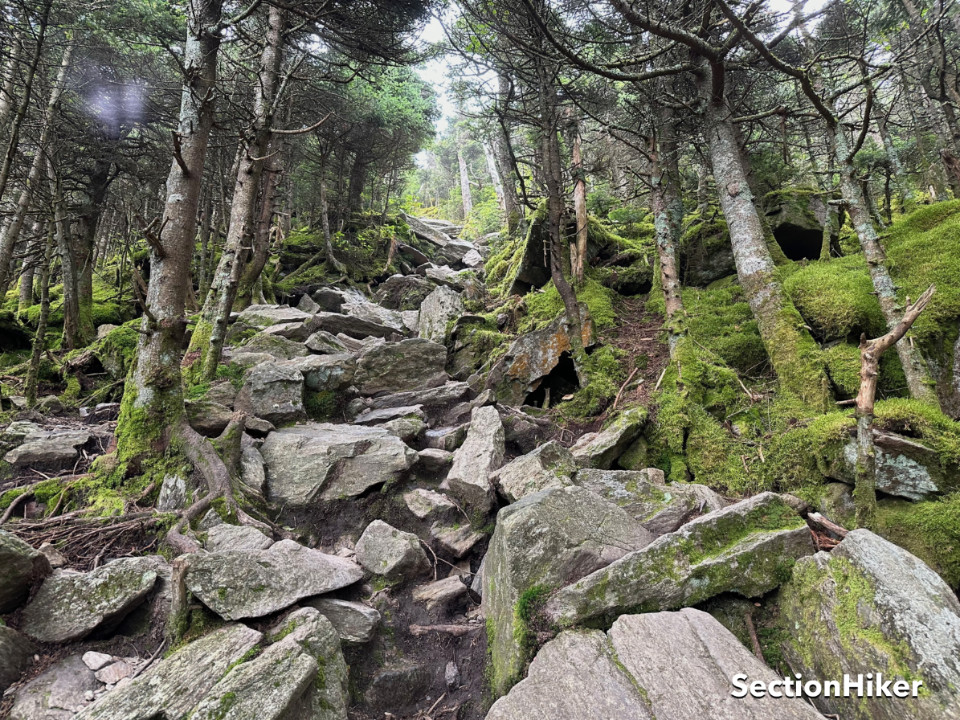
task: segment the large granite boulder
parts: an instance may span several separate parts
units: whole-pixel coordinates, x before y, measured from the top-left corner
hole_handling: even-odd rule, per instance
[[[784,656],[795,671],[806,677],[834,680],[872,673],[876,681],[901,681],[922,683],[920,697],[896,697],[892,691],[887,695],[814,698],[814,702],[823,713],[866,720],[955,720],[960,717],[960,602],[943,580],[920,560],[899,547],[864,529],[853,531],[830,553],[821,552],[797,562],[791,580],[781,588],[779,595]]]
[[[252,361],[259,357],[266,355],[279,360],[283,360],[306,356],[308,351],[304,344],[275,334],[267,334],[261,332],[251,337],[240,347],[231,352],[231,361],[249,367],[259,363]]]
[[[26,600],[32,584],[50,573],[51,569],[50,563],[44,555],[19,538],[4,530],[0,530],[0,567],[3,571],[0,575],[0,613],[6,613],[13,610]]]
[[[570,452],[557,442],[551,440],[530,453],[520,456],[502,467],[497,473],[497,483],[502,493],[509,501],[514,502],[524,496],[553,487],[562,487],[572,485],[571,476],[576,470],[576,463]]]
[[[291,540],[282,540],[263,550],[228,551],[199,554],[191,556],[185,578],[186,587],[196,598],[218,615],[228,620],[262,617],[289,607],[301,599],[330,592],[357,582],[362,576],[362,569],[351,561],[337,556],[328,555],[301,545]]]
[[[22,613],[21,630],[31,637],[44,642],[62,642],[80,639],[99,628],[108,629],[118,623],[145,599],[155,586],[158,574],[144,558],[120,558],[85,574],[70,570],[58,570],[45,580]]]
[[[17,681],[24,670],[28,668],[30,660],[37,649],[31,641],[15,630],[0,624],[0,696],[13,683]]]
[[[381,620],[381,615],[377,610],[361,603],[338,599],[321,597],[307,601],[306,604],[317,610],[332,623],[342,642],[350,644],[362,644],[371,640]]]
[[[367,571],[393,581],[413,578],[426,572],[431,568],[431,564],[416,535],[396,529],[382,520],[375,520],[367,526],[356,545],[356,555],[358,561]]]
[[[314,503],[354,497],[377,485],[401,478],[417,461],[417,453],[399,439],[383,428],[321,423],[312,423],[281,429],[269,434],[260,449],[265,463],[269,499],[294,507],[303,507]]]
[[[311,352],[318,354],[340,354],[348,352],[347,347],[343,342],[334,335],[326,331],[320,331],[316,332],[309,336],[305,342],[306,348]]]
[[[960,481],[944,471],[939,454],[934,450],[913,439],[892,433],[874,432],[876,489],[886,494],[916,501],[931,498],[939,494],[960,488]],[[842,449],[842,456],[827,469],[831,476],[846,483],[854,484],[857,452],[856,441],[851,439]]]
[[[354,377],[356,366],[356,358],[349,353],[313,355],[292,359],[281,364],[285,367],[295,368],[302,374],[305,388],[314,391],[343,391],[351,385]]]
[[[379,304],[386,308],[401,311],[417,310],[423,301],[436,287],[434,283],[418,275],[404,275],[396,274],[391,276],[378,286],[375,298]]]
[[[447,325],[451,321],[463,314],[465,310],[460,294],[445,286],[439,286],[425,298],[420,308],[418,332],[419,337],[440,343],[444,341]]]
[[[330,622],[311,607],[292,612],[271,634],[277,640],[255,658],[234,667],[207,693],[190,715],[191,720],[223,720],[227,718],[249,718],[259,720],[346,720],[347,670],[340,648],[339,638]]]
[[[638,407],[623,411],[608,425],[599,432],[584,434],[571,449],[573,456],[582,467],[610,469],[616,461],[642,433],[647,417],[646,408]]]
[[[367,337],[384,338],[389,338],[399,333],[397,328],[384,325],[378,322],[368,319],[336,312],[322,312],[316,314],[310,323],[311,329],[315,331],[325,331],[336,336],[342,334],[352,338],[362,339]]]
[[[264,550],[273,545],[274,541],[256,528],[249,526],[240,526],[222,523],[212,527],[208,532],[204,548],[210,552],[217,552],[247,550]]]
[[[444,368],[446,361],[446,349],[443,345],[420,338],[412,338],[396,343],[386,343],[363,350],[358,361],[355,382],[361,394],[370,395],[385,392],[398,392],[442,385],[447,378]]]
[[[518,679],[526,661],[532,632],[529,623],[549,593],[648,545],[654,537],[617,506],[582,488],[566,487],[550,489],[524,497],[499,511],[496,526],[484,563],[483,609],[488,625],[488,650],[490,654],[492,688],[501,695]]]
[[[781,678],[748,651],[730,632],[708,614],[693,608],[680,611],[621,616],[607,634],[597,630],[567,631],[545,645],[530,665],[528,676],[492,706],[485,720],[581,720],[585,718],[614,718],[626,720],[816,720],[822,717],[802,700],[794,697],[735,698],[731,692],[731,677],[743,673],[752,681],[769,683]]]
[[[499,401],[514,406],[522,405],[529,394],[537,390],[545,379],[558,364],[564,354],[569,355],[572,351],[569,324],[561,317],[545,328],[523,335],[512,344],[506,354],[492,368],[487,379],[487,387],[494,390]],[[593,326],[589,320],[583,323],[581,338],[585,347],[593,343]]]
[[[695,519],[673,532],[660,537],[642,549],[628,554],[611,564],[560,590],[546,605],[545,614],[551,621],[563,626],[585,623],[607,624],[620,615],[628,612],[665,610],[694,605],[722,593],[731,592],[750,598],[770,592],[786,581],[796,560],[814,552],[811,534],[804,520],[778,494],[767,492]]]
[[[381,409],[404,406],[419,405],[426,407],[444,406],[464,400],[472,395],[472,390],[466,382],[449,382],[435,387],[382,395],[368,399],[368,405],[370,409]]]
[[[245,412],[275,424],[293,423],[306,418],[303,402],[304,375],[296,368],[280,361],[257,364],[245,373],[242,387],[237,396],[235,403],[236,410]]]
[[[353,299],[345,302],[339,312],[365,321],[372,322],[391,329],[398,334],[406,334],[407,330],[401,313],[395,310],[386,308],[380,305],[366,300]]]
[[[79,714],[76,720],[130,720],[134,718],[168,718],[172,720],[184,720],[197,704],[232,667],[244,658],[262,640],[263,634],[241,624],[228,624],[190,643],[153,665],[132,681],[116,688]]]
[[[486,514],[493,508],[495,493],[489,479],[490,473],[500,468],[504,459],[505,451],[504,428],[498,412],[492,405],[473,409],[471,423],[464,442],[455,452],[452,466],[441,487],[459,499],[468,513]]]
[[[675,483],[666,486],[663,472],[655,467],[638,471],[583,469],[577,471],[574,482],[600,495],[621,507],[653,533],[659,535],[672,532],[699,515],[721,509],[727,504],[717,493],[704,485]]]

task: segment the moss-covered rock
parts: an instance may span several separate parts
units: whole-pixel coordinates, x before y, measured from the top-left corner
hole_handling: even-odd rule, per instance
[[[694,605],[724,592],[734,592],[747,597],[756,597],[771,591],[787,580],[795,560],[814,551],[810,533],[803,519],[779,496],[772,493],[762,494],[691,521],[675,532],[664,535],[643,549],[630,553],[608,566],[559,591],[546,605],[545,614],[552,621],[564,626],[583,624],[607,626],[619,615],[630,612],[648,612]]]
[[[779,596],[784,654],[793,670],[805,676],[841,682],[845,675],[870,677],[921,683],[919,697],[843,696],[813,698],[820,711],[861,720],[876,720],[903,717],[930,720],[960,717],[960,670],[955,661],[960,652],[960,604],[947,585],[920,560],[865,529],[851,532],[831,554],[821,552],[797,562],[791,581],[782,587]]]

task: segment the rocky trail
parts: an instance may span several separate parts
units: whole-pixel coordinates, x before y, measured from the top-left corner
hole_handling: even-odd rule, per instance
[[[484,300],[481,265],[489,249],[461,240],[451,223],[406,218],[431,253],[398,242],[396,250],[415,270],[365,290],[343,284],[304,287],[283,305],[254,305],[233,316],[225,357],[227,374],[191,396],[186,407],[193,429],[220,441],[240,414],[247,418],[236,464],[238,489],[267,522],[246,523],[215,505],[182,530],[201,550],[174,558],[157,539],[198,496],[199,478],[173,467],[137,501],[91,521],[76,511],[50,512],[83,479],[92,459],[109,451],[119,406],[105,403],[71,415],[52,400],[8,425],[0,439],[13,475],[0,486],[7,503],[0,532],[0,716],[21,720],[389,718],[412,720],[786,718],[960,718],[960,602],[940,577],[907,551],[864,529],[845,533],[797,497],[769,492],[730,499],[699,483],[668,483],[660,469],[636,467],[650,397],[668,363],[659,323],[630,301],[602,341],[649,360],[623,383],[609,412],[589,425],[549,421],[549,410],[578,388],[563,319],[519,336],[505,352],[491,354],[469,331],[479,320],[464,303]],[[786,671],[821,680],[877,671],[924,681],[921,698],[733,698],[729,679],[737,672],[767,683]]]

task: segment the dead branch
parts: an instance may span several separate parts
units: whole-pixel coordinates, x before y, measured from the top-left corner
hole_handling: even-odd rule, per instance
[[[450,624],[426,625],[427,626],[414,624],[409,626],[409,631],[413,636],[418,637],[434,632],[448,634],[456,637],[460,637],[468,634],[480,628],[481,626],[460,625]]]

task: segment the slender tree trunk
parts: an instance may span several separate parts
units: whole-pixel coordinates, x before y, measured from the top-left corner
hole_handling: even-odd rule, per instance
[[[902,212],[908,213],[915,209],[915,199],[898,152],[895,148],[888,124],[889,112],[885,110],[876,98],[873,99],[874,111],[879,132],[888,164],[889,174],[900,196]]]
[[[12,24],[15,28],[13,37],[11,41],[11,48],[10,55],[3,71],[3,85],[0,91],[0,129],[4,128],[9,120],[16,98],[16,87],[15,83],[23,50],[23,41],[22,30],[14,15]]]
[[[853,227],[859,239],[888,330],[892,330],[900,322],[901,312],[894,284],[887,268],[885,256],[868,206],[857,178],[847,139],[843,130],[835,125],[828,126],[835,151],[835,161],[841,177],[841,189]],[[909,391],[912,397],[934,405],[938,404],[933,382],[928,369],[917,348],[908,342],[897,342],[896,347],[906,378]]]
[[[143,460],[165,452],[171,439],[181,428],[184,409],[180,365],[187,322],[184,310],[196,225],[200,186],[213,118],[217,76],[217,58],[221,40],[218,24],[221,20],[222,0],[191,0],[186,13],[188,25],[183,61],[185,74],[175,155],[167,180],[167,194],[161,229],[151,241],[151,271],[136,365],[127,381],[117,431],[117,458],[122,472],[135,473]]]
[[[41,303],[39,317],[32,348],[32,353],[25,384],[25,396],[28,407],[32,408],[36,405],[37,395],[39,370],[41,359],[46,343],[46,332],[50,307],[50,282],[53,241],[49,235],[44,241],[45,248],[41,268]]]
[[[40,180],[46,160],[45,154],[57,107],[65,87],[66,76],[72,59],[73,44],[65,49],[58,74],[50,93],[43,117],[41,132],[25,185],[19,196],[14,213],[0,240],[0,298],[5,295],[10,280],[8,272],[14,248],[17,243],[33,198],[36,187]],[[0,184],[0,197],[2,197],[4,185]]]
[[[463,151],[463,146],[465,139],[462,133],[458,134],[457,151],[462,207],[464,220],[466,220],[473,208],[472,197],[467,163]]]
[[[243,271],[245,258],[253,250],[254,230],[254,216],[261,183],[264,161],[269,152],[272,135],[271,127],[276,106],[285,22],[285,11],[271,4],[268,11],[268,30],[261,58],[254,100],[253,122],[243,142],[237,166],[229,229],[225,245],[206,298],[200,320],[191,342],[191,349],[201,352],[201,377],[206,380],[214,379],[224,344],[230,315]]]
[[[803,321],[780,285],[761,222],[748,182],[729,107],[725,101],[709,98],[706,112],[706,133],[709,139],[713,173],[718,189],[722,209],[729,228],[739,280],[758,325],[762,339],[782,387],[808,404],[825,411],[831,404],[829,385],[816,343],[803,328]]]
[[[650,200],[651,210],[654,216],[655,237],[661,286],[665,302],[665,316],[669,348],[672,357],[683,332],[681,287],[676,256],[679,240],[683,213],[680,192],[680,178],[678,162],[679,149],[676,137],[674,111],[669,108],[662,108],[659,114],[658,132],[651,153],[651,182],[652,188]]]
[[[0,168],[0,198],[4,195],[13,163],[18,153],[21,127],[29,109],[35,76],[44,48],[44,40],[48,25],[53,0],[44,0],[34,31],[36,44],[34,52],[24,77],[21,99],[7,129],[8,141],[2,164]],[[24,24],[30,21],[24,18]],[[1,267],[0,272],[5,272]]]
[[[52,162],[47,162],[47,172],[53,211],[53,230],[58,252],[61,262],[61,271],[63,283],[63,307],[64,313],[63,344],[66,349],[74,349],[83,345],[79,330],[79,309],[78,274],[76,268],[74,253],[69,245],[67,227],[66,212],[61,183]]]
[[[573,198],[576,223],[576,233],[575,244],[571,243],[571,263],[574,282],[580,286],[584,281],[584,267],[587,250],[589,229],[586,202],[587,190],[584,164],[582,154],[582,139],[578,124],[574,120],[572,146],[572,158],[574,182]]]
[[[45,228],[43,222],[39,219],[34,221],[33,226],[24,256],[20,276],[18,307],[18,315],[22,315],[26,309],[34,304],[34,285],[35,273],[37,266],[42,260],[41,254],[43,250]]]
[[[84,190],[86,197],[85,201],[80,207],[76,216],[75,231],[71,244],[77,276],[78,332],[81,343],[87,343],[97,336],[93,315],[94,306],[93,291],[93,273],[96,261],[96,240],[99,223],[106,203],[109,187],[112,180],[111,173],[112,160],[100,157],[95,163]]]
[[[510,151],[510,142],[508,126],[506,119],[506,112],[509,101],[509,80],[502,73],[498,78],[498,130],[494,131],[492,139],[495,158],[501,175],[504,192],[504,208],[508,233],[512,235],[523,233],[524,213],[517,190],[517,170]]]
[[[497,166],[493,150],[490,142],[485,142],[482,144],[488,172],[492,181],[498,204],[502,212],[506,213],[506,202],[504,194],[504,185]]]

